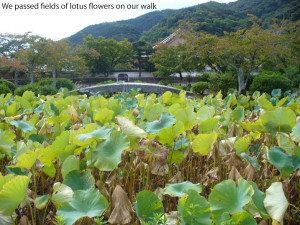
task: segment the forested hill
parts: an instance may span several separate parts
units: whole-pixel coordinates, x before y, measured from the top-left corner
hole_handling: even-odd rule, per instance
[[[82,43],[82,33],[87,35],[91,33],[94,37],[103,36],[106,38],[113,38],[119,41],[126,38],[130,41],[144,40],[153,43],[161,40],[178,28],[182,20],[197,24],[197,29],[203,31],[220,36],[226,31],[231,32],[250,25],[248,14],[252,14],[263,20],[263,27],[267,28],[268,22],[274,18],[291,20],[295,21],[300,19],[300,1],[296,0],[240,0],[227,4],[223,4],[215,2],[210,2],[178,10],[171,10],[155,11],[138,17],[134,19],[127,20],[109,23],[103,23],[89,26],[68,38],[74,44]]]
[[[167,9],[169,10],[156,11],[148,13],[133,19],[125,20],[114,22],[109,22],[91,25],[76,33],[68,38],[66,38],[74,44],[82,43],[83,38],[83,34],[87,35],[91,34],[95,37],[102,36],[106,38],[112,38],[120,41],[126,38],[131,42],[139,40],[143,32],[143,31],[147,31],[167,17],[177,11],[173,10]]]

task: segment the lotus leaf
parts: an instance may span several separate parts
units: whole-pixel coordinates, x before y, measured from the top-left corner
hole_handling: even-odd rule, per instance
[[[87,189],[89,190],[79,190],[75,192],[73,196],[71,201],[63,203],[61,207],[57,210],[57,215],[62,216],[63,216],[63,222],[67,225],[71,225],[77,221],[79,219],[85,217],[92,217],[101,216],[104,210],[108,207],[108,203],[105,197],[100,194],[99,190]]]

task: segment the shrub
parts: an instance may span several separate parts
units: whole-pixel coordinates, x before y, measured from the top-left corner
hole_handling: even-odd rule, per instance
[[[71,80],[64,78],[58,78],[56,83],[57,89],[63,88],[67,88],[68,90],[72,90],[76,87],[75,86],[72,80]]]
[[[59,91],[56,88],[51,85],[44,85],[46,86],[42,86],[38,87],[37,93],[41,95],[53,95],[57,93]]]
[[[37,94],[37,90],[38,86],[35,84],[29,84],[27,85],[26,85],[22,87],[17,88],[15,91],[15,95],[22,96],[25,91],[31,91],[35,93],[36,94]]]
[[[210,76],[212,76],[208,73],[204,73],[201,75],[196,75],[197,81],[198,82],[202,81],[203,82],[209,82],[210,80]]]
[[[0,82],[0,94],[5,94],[12,93],[12,92],[9,88],[9,87],[4,84],[1,84]]]
[[[208,90],[209,84],[208,82],[204,82],[200,81],[202,82],[198,82],[192,85],[191,90],[193,93],[198,94],[203,94],[203,93],[207,88]]]
[[[145,83],[143,81],[139,80],[135,80],[134,83]]]
[[[58,89],[63,88],[67,88],[69,90],[73,90],[75,86],[74,87],[74,83],[70,80],[65,78],[57,78],[56,83],[57,90]],[[38,86],[48,86],[53,84],[53,79],[49,79],[50,78],[46,79],[43,79],[38,82]]]
[[[176,84],[172,87],[177,88],[183,90],[187,90],[187,86],[183,86]]]
[[[171,82],[170,78],[168,78],[163,80],[162,80],[158,82],[158,84],[167,86],[172,83]]]
[[[97,83],[96,85],[106,84],[115,83],[115,81],[111,80],[107,80],[109,81],[105,81]]]
[[[8,87],[11,91],[11,93],[15,91],[15,87],[16,88],[14,83],[10,81],[6,80],[2,78],[1,80],[0,78],[0,84],[2,84]]]
[[[211,91],[216,93],[220,91],[224,94],[226,94],[227,93],[229,89],[233,88],[236,89],[237,87],[237,81],[236,76],[229,72],[224,73],[212,74],[210,77],[210,83],[209,87]]]
[[[252,91],[256,91],[265,92],[269,94],[271,94],[272,90],[275,89],[281,89],[283,93],[284,92],[290,89],[290,80],[284,76],[278,73],[270,72],[264,72],[260,74],[256,76],[255,76],[250,87],[251,92]]]

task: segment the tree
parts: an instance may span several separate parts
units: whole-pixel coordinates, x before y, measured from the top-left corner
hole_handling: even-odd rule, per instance
[[[48,39],[47,41],[46,39],[38,43],[36,47],[38,52],[40,53],[40,59],[39,63],[45,67],[48,70],[52,72],[53,80],[53,86],[56,87],[56,80],[58,72],[59,72],[63,69],[68,70],[73,70],[77,67],[74,65],[81,65],[78,68],[82,67],[83,65],[80,58],[78,56],[74,56],[74,54],[72,54],[71,47],[66,40],[55,41]]]
[[[155,67],[157,70],[156,74],[159,76],[168,76],[175,73],[179,74],[182,80],[182,72],[188,72],[197,71],[202,67],[199,61],[193,51],[191,51],[187,44],[180,44],[176,46],[169,46],[165,44],[160,44],[156,46],[156,50],[157,49],[150,59],[150,61],[154,63]]]
[[[219,38],[215,36],[191,31],[187,38],[191,46],[204,63],[212,65],[221,65],[227,69],[232,69],[237,74],[238,80],[238,84],[239,94],[245,91],[250,75],[270,60],[277,60],[281,57],[289,55],[290,49],[287,44],[292,41],[282,35],[271,30],[263,30],[256,21],[252,18],[253,24],[251,29],[243,29],[230,33],[225,32],[225,37],[221,37]]]
[[[127,64],[131,62],[134,55],[133,47],[127,39],[119,42],[113,39],[106,39],[103,37],[99,37],[96,39],[91,35],[84,38],[85,46],[89,51],[85,50],[85,51],[82,55],[85,59],[87,66],[91,71],[93,73],[102,73],[106,75],[110,74],[117,67],[122,64]]]
[[[137,41],[132,44],[133,48],[133,49],[135,52],[134,60],[132,63],[134,67],[138,68],[139,72],[139,78],[141,78],[141,75],[142,69],[149,71],[152,71],[154,66],[149,60],[150,55],[153,53],[153,48],[150,43],[148,43],[144,41]]]

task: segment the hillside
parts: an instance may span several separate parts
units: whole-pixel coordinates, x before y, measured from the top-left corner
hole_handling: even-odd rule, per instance
[[[225,31],[230,32],[235,31],[239,28],[250,27],[248,14],[252,14],[262,19],[262,25],[266,28],[270,20],[274,18],[291,20],[295,21],[300,19],[300,2],[296,0],[239,0],[228,4],[223,4],[215,2],[209,2],[191,7],[178,10],[167,10],[151,12],[133,19],[108,23],[103,23],[89,26],[68,38],[73,44],[77,44],[82,43],[83,35],[91,34],[95,37],[102,36],[106,38],[113,38],[119,41],[125,38],[132,42],[139,40],[143,40],[154,43],[163,39],[179,27],[181,21],[190,22],[197,24],[196,29],[202,31],[221,36]]]
[[[248,14],[252,14],[262,19],[263,27],[267,27],[268,22],[274,18],[293,20],[299,20],[300,4],[298,0],[240,0],[227,4],[222,4],[215,2],[210,2],[183,9],[174,13],[156,25],[148,31],[144,31],[140,39],[154,43],[163,39],[178,28],[181,20],[197,24],[196,28],[198,31],[202,31],[221,36],[224,31],[231,32],[236,30],[239,28],[249,27],[250,26]]]
[[[177,10],[164,10],[160,11],[156,11],[148,13],[133,19],[125,20],[114,22],[109,22],[92,25],[89,26],[71,36],[67,38],[70,42],[74,44],[78,44],[82,43],[83,38],[83,34],[86,35],[92,34],[95,37],[102,36],[106,38],[113,38],[120,41],[126,38],[131,42],[139,40],[142,33],[150,29],[164,19],[175,12]]]

